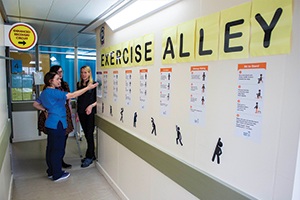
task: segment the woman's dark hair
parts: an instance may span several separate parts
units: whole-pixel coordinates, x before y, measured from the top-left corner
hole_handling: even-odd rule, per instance
[[[57,71],[61,68],[63,68],[59,65],[54,65],[50,68],[50,72],[54,72],[54,73],[58,74]],[[66,86],[63,80],[63,77],[61,80],[61,86],[64,91],[68,91],[67,90]]]
[[[46,74],[44,78],[44,82],[45,84],[44,89],[48,87],[50,87],[50,81],[53,80],[53,79],[57,74],[53,72],[50,72],[46,73]]]

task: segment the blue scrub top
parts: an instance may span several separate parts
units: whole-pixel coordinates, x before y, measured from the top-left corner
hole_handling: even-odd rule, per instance
[[[57,129],[57,125],[59,121],[61,121],[63,125],[64,130],[65,129],[67,128],[66,111],[65,105],[67,98],[67,96],[68,92],[64,92],[57,89],[48,88],[44,90],[36,101],[41,104],[46,108],[48,113],[48,117],[45,123],[45,127],[53,129]]]

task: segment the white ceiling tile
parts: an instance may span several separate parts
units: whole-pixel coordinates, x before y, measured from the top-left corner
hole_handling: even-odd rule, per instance
[[[93,41],[94,41],[93,45],[94,47],[92,48],[96,48],[96,35],[94,34],[80,34],[77,38],[78,42],[78,46],[82,46],[81,47],[88,43],[91,43]],[[92,44],[88,44],[90,45]]]
[[[38,36],[38,38],[40,37],[42,29],[44,23],[43,21],[31,20],[25,19],[21,19],[21,22],[28,24],[33,27],[36,32]]]
[[[41,34],[39,41],[39,44],[45,44],[43,45],[49,44],[47,45],[52,45],[52,44],[56,39],[63,31],[66,26],[66,24],[57,23],[49,22],[45,22],[42,32],[42,36]]]
[[[62,21],[67,22],[71,22],[77,15],[81,10],[88,2],[90,0],[76,0],[78,1],[70,0],[54,0],[53,4],[48,17],[48,20]]]
[[[118,1],[119,0],[90,0],[89,2],[75,18],[72,22],[75,23],[83,23],[88,24],[91,22],[112,5]]]
[[[21,18],[9,17],[8,16],[9,23],[12,24],[16,23],[21,22],[20,19]]]
[[[66,46],[66,44],[70,41],[72,41],[75,37],[79,35],[78,31],[82,29],[83,27],[84,26],[72,25],[68,24],[70,25],[67,25],[66,27],[56,40],[51,44],[56,45],[63,44],[61,45]]]
[[[76,46],[80,48],[91,48],[95,49],[96,47],[96,36],[91,34],[79,34],[77,37],[65,44],[65,46]]]
[[[53,0],[42,0],[44,1],[36,0],[20,0],[21,12],[21,16],[24,17],[34,18],[41,19],[46,19]]]
[[[18,0],[2,0],[6,14],[8,15],[15,16],[19,16],[19,7]]]
[[[8,19],[10,24],[18,22],[23,22],[32,26],[36,31],[38,35],[40,45],[72,46],[77,46],[83,48],[96,48],[96,35],[81,34],[77,33],[101,14],[105,10],[118,1],[116,0],[2,0],[6,14],[8,15]],[[66,23],[57,23],[54,21],[64,22]],[[74,24],[83,24],[82,26]]]

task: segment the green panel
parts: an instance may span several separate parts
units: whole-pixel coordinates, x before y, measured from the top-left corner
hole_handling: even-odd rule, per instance
[[[211,199],[212,200],[228,200],[228,199],[232,200],[255,199],[255,198],[223,182],[198,169],[197,169],[181,160],[179,160],[163,151],[156,148],[142,140],[136,137],[122,129],[102,118],[98,115],[96,115],[95,120],[96,122],[96,126],[135,154],[151,165],[165,175],[200,199],[205,200]]]
[[[19,103],[12,103],[12,110],[13,112],[20,111],[37,111],[37,109],[33,107],[33,102],[21,102]]]
[[[12,103],[12,110],[13,112],[20,111],[37,111],[37,109],[33,107],[33,101],[28,101],[30,102],[18,102]],[[72,109],[75,109],[76,108],[76,104],[75,100],[72,100],[71,103]]]
[[[9,140],[11,132],[11,122],[9,119],[6,124],[0,137],[0,173],[2,168],[3,163],[6,153],[7,147],[9,143]]]

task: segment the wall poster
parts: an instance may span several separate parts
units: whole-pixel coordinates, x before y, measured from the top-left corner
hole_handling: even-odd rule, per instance
[[[96,79],[99,84],[97,87],[97,97],[102,98],[102,71],[98,71],[97,73],[96,71]]]
[[[266,68],[266,63],[250,63],[246,64],[238,64],[238,74],[237,95],[236,104],[237,102],[236,113],[236,118],[235,131],[234,135],[237,137],[244,138],[258,143],[261,141],[262,127],[263,112],[264,104],[265,84]]]
[[[171,105],[171,86],[172,68],[161,68],[160,70],[161,74],[160,81],[160,115],[167,117],[170,117]]]
[[[113,71],[113,102],[117,103],[118,101],[118,71]]]
[[[132,104],[132,70],[125,70],[125,103],[127,106],[131,106]]]
[[[147,91],[148,83],[148,69],[140,69],[140,88],[139,103],[140,101],[139,105],[141,110],[147,110],[147,103],[148,89]]]
[[[108,95],[107,91],[108,79],[108,71],[104,71],[103,74],[103,93],[104,99],[107,99],[107,93]]]
[[[201,127],[205,127],[206,117],[206,100],[207,86],[207,82],[208,66],[192,66],[191,69],[191,77],[190,98],[190,111],[189,120],[190,124],[193,124]]]

